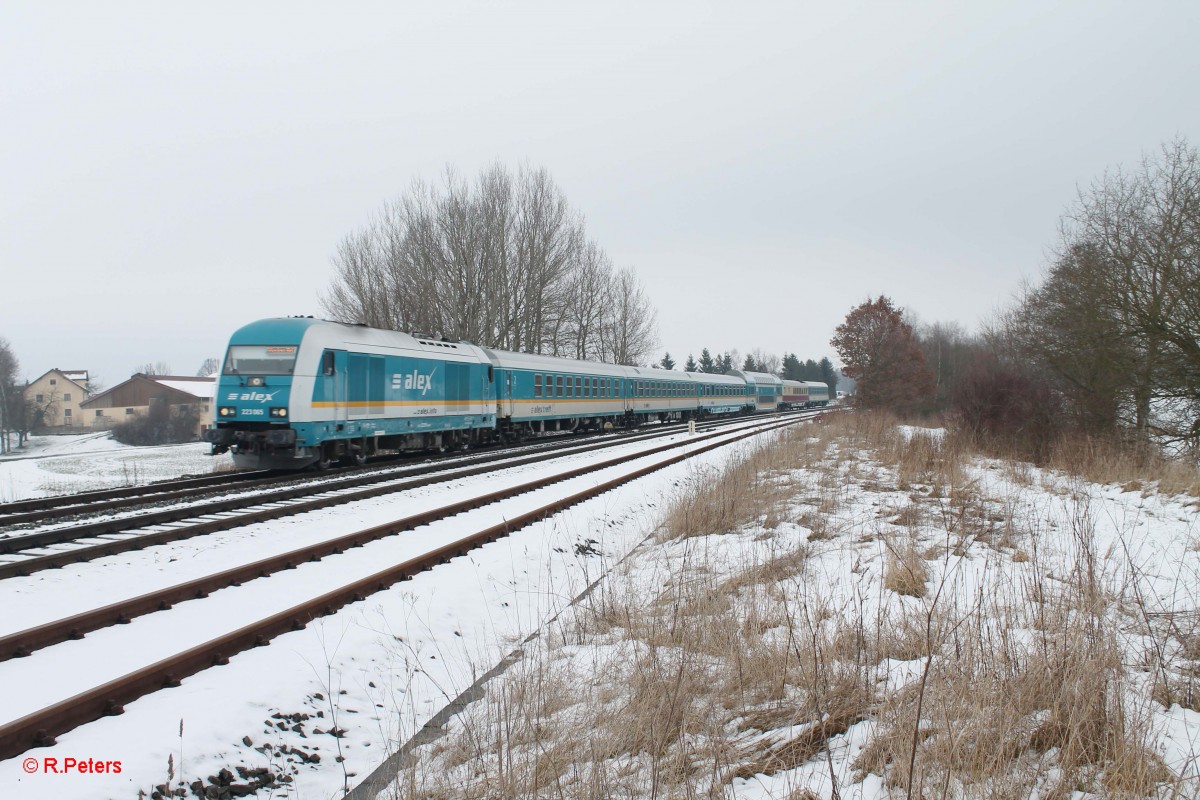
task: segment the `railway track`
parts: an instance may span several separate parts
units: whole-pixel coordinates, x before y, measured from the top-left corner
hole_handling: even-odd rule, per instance
[[[386,523],[146,594],[0,638],[0,660],[32,654],[36,663],[38,650],[189,601],[336,554],[473,509],[490,506],[576,478],[607,471],[600,483],[578,490],[563,491],[523,513],[406,560],[343,584],[335,589],[65,699],[0,726],[0,759],[12,757],[34,747],[53,744],[56,736],[105,715],[120,713],[126,704],[214,665],[227,663],[229,658],[338,609],[576,504],[675,463],[727,444],[802,421],[807,414],[784,419],[765,420],[734,432],[716,431],[559,471],[551,475],[471,497]]]
[[[535,454],[525,456],[508,451],[478,455],[466,462],[460,460],[387,470],[355,473],[314,482],[294,483],[259,494],[237,495],[192,505],[177,505],[126,516],[108,518],[0,538],[0,579],[32,575],[37,572],[290,516],[481,474],[497,469],[535,464],[575,451],[599,450],[677,433],[678,425],[649,432],[591,442],[560,442],[541,446]],[[707,422],[702,429],[714,431],[726,425],[746,424],[745,420]],[[239,488],[251,491],[261,485],[258,478]],[[108,510],[107,501],[102,501],[96,513]]]
[[[267,470],[236,472],[186,478],[143,485],[0,503],[0,529],[63,518],[85,516],[174,502],[230,491],[246,491],[285,485],[318,485],[346,475],[368,474],[398,469],[394,462],[412,462],[415,456],[408,454],[374,459],[367,467],[349,467],[343,472],[275,472]],[[534,440],[504,446],[500,454],[491,453],[492,458],[503,458],[515,451],[544,450],[577,446],[589,440],[572,437],[569,441],[553,440]],[[648,430],[644,428],[626,435],[652,435],[685,428],[683,423],[671,423]],[[462,451],[437,454],[431,460],[427,454],[416,456],[425,461],[458,461],[464,458]],[[485,458],[498,447],[492,445],[473,452],[467,460]],[[703,426],[726,424],[732,420],[709,420]]]

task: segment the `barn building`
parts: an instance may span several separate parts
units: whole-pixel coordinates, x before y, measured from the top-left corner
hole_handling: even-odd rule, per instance
[[[161,376],[137,373],[128,380],[90,398],[81,404],[81,413],[92,428],[110,428],[124,422],[133,415],[197,413],[197,424],[195,435],[197,439],[213,424],[213,404],[217,380],[212,377]]]

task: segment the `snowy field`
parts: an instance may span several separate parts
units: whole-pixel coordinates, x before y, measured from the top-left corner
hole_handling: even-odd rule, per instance
[[[256,795],[303,800],[338,799],[369,777],[400,776],[379,798],[609,797],[864,798],[906,797],[916,696],[925,702],[913,781],[951,796],[1093,797],[1196,793],[1200,785],[1200,505],[1194,496],[1160,494],[1152,482],[1101,484],[994,459],[944,454],[942,433],[901,427],[884,448],[846,439],[826,424],[791,439],[787,458],[768,458],[748,473],[739,463],[756,457],[748,444],[731,445],[653,474],[326,617],[75,732],[33,755],[121,760],[121,775],[25,775],[16,759],[0,764],[0,787],[20,798],[134,798],[160,784],[269,772],[284,779]],[[90,594],[137,593],[179,575],[189,577],[333,532],[354,530],[480,489],[479,483],[526,480],[545,467],[527,467],[278,521],[14,581],[4,595],[7,607],[88,605]],[[280,576],[214,594],[212,605],[154,615],[53,648],[64,670],[0,669],[9,687],[28,687],[3,703],[14,708],[65,687],[67,664],[106,664],[168,647],[179,631],[216,630],[237,614],[266,615],[285,585],[304,591],[316,564]],[[137,451],[99,440],[80,440],[34,458],[0,463],[0,481],[38,492],[37,478],[7,477],[19,465],[62,460],[79,479],[125,485],[125,470],[156,479],[205,472],[204,445]],[[335,558],[379,567],[521,509],[507,503],[503,512],[483,509]],[[516,665],[481,685],[475,701],[446,723],[445,735],[399,762],[394,755],[418,730],[519,646]],[[711,514],[738,506],[745,487],[763,504],[738,521]],[[1105,744],[1079,753],[1070,732],[1098,729]],[[981,766],[962,752],[1013,755]],[[21,611],[8,630],[45,615]]]
[[[594,595],[549,626],[515,666],[447,726],[447,735],[417,750],[383,798],[600,797],[717,797],[758,800],[942,797],[1195,797],[1200,791],[1200,645],[1200,502],[1192,495],[1161,495],[1152,481],[1101,484],[1016,463],[942,451],[944,432],[902,428],[881,436],[885,444],[834,437],[793,440],[791,457],[765,456],[719,480],[699,470],[682,489],[668,525],[604,580]],[[752,511],[739,522],[726,515],[739,502]]]
[[[208,443],[136,447],[124,445],[110,438],[108,432],[58,436],[32,436],[25,446],[0,457],[0,503],[87,491],[140,485],[190,475],[202,475],[233,468],[229,455],[211,457]]]
[[[652,529],[662,501],[696,466],[678,465],[606,494],[320,620],[265,647],[233,657],[229,665],[185,679],[183,685],[131,703],[126,712],[61,736],[57,746],[31,752],[37,759],[75,757],[122,761],[120,775],[26,775],[15,758],[0,765],[0,783],[24,798],[131,798],[169,780],[202,781],[224,769],[267,769],[286,778],[274,797],[338,798],[522,639],[535,631]],[[264,617],[290,597],[312,594],[315,579],[329,580],[353,569],[378,569],[522,511],[538,501],[531,495],[495,508],[479,510],[264,580],[216,593],[202,606],[188,604],[0,665],[0,680],[25,689],[2,700],[6,720],[76,690],[78,663],[90,664],[88,674],[113,676],[146,658],[177,651],[182,636],[201,641],[239,616]],[[12,630],[83,607],[146,591],[156,585],[209,572],[334,533],[348,532],[453,500],[485,483],[528,481],[550,467],[534,465],[296,517],[5,582],[5,605],[19,610],[4,627]],[[93,478],[105,472],[121,486],[121,465],[144,476],[151,472],[137,457],[152,461],[155,478],[194,472],[207,456],[192,446],[141,452],[84,442],[81,450],[0,464],[0,471],[60,459]],[[698,462],[719,469],[731,447],[700,455]],[[584,486],[564,482],[555,491],[577,491]],[[589,476],[575,483],[600,483],[604,476]],[[573,456],[581,463],[596,456]]]

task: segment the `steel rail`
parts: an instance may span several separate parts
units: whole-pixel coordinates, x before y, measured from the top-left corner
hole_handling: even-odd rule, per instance
[[[682,443],[678,442],[584,466],[555,475],[537,479],[411,515],[407,517],[313,544],[196,579],[23,630],[0,636],[0,662],[29,655],[39,649],[68,640],[82,638],[86,633],[113,625],[126,623],[139,616],[167,609],[180,602],[205,597],[215,591],[321,559],[423,525],[520,495],[546,486],[640,458],[727,434],[715,432]]]
[[[0,579],[27,576],[39,571],[239,527],[246,525],[321,509],[490,471],[493,462],[510,459],[504,468],[522,466],[559,457],[564,446],[513,460],[511,452],[492,454],[471,462],[474,466],[463,468],[454,465],[436,464],[414,469],[405,476],[379,473],[342,479],[320,485],[319,492],[339,492],[351,487],[404,480],[403,486],[380,486],[202,522],[123,539],[116,539],[63,551],[0,564]],[[145,527],[301,498],[313,492],[314,487],[305,485],[268,494],[234,498],[144,514],[0,539],[0,554],[7,555],[26,550]],[[583,452],[629,444],[630,438],[601,441],[590,446],[572,445]],[[656,431],[647,438],[676,433]],[[453,470],[450,476],[436,475]]]
[[[701,446],[591,487],[388,568],[310,600],[40,710],[0,727],[0,760],[15,757],[33,747],[54,745],[59,735],[102,717],[123,713],[126,704],[162,688],[178,686],[183,679],[213,666],[227,664],[231,656],[254,647],[262,646],[283,633],[302,629],[312,620],[327,615],[425,571],[558,512],[624,484],[700,454],[772,430],[799,423],[801,418],[772,424]],[[671,445],[683,448],[694,441]],[[558,482],[562,478],[552,477],[548,483]]]
[[[137,486],[92,491],[0,503],[0,526],[20,522],[22,517],[33,516],[33,512],[54,512],[62,508],[74,508],[118,498],[135,498],[167,492],[201,489],[205,487],[218,488],[225,484],[266,476],[269,471],[235,472],[158,482]]]
[[[207,494],[226,488],[238,490],[292,481],[313,483],[329,476],[325,473],[284,472],[268,470],[255,470],[162,481],[141,486],[124,487],[0,503],[0,527],[137,506]],[[504,445],[494,444],[480,445],[475,451],[502,448],[508,452],[517,449],[533,449],[578,446],[577,442],[550,441],[538,439]],[[410,453],[374,459],[368,469],[382,466],[385,470],[394,468],[387,464],[417,456],[428,456],[428,453]],[[718,418],[705,420],[703,424],[716,424],[745,420],[744,416],[735,420]],[[656,433],[678,427],[683,423],[665,423]],[[437,456],[447,458],[457,455],[456,451]]]

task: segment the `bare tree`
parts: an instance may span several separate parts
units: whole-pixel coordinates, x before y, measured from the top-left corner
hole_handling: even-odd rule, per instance
[[[334,279],[322,302],[332,318],[394,329],[445,335],[503,349],[550,353],[581,358],[598,358],[610,354],[613,331],[606,319],[615,289],[633,285],[618,279],[605,252],[586,238],[583,222],[545,170],[522,168],[514,175],[495,164],[470,185],[448,167],[438,187],[416,182],[403,197],[387,205],[365,228],[344,238],[333,259]]]
[[[970,334],[957,322],[935,322],[930,324],[912,324],[918,343],[933,374],[935,382],[937,406],[943,409],[947,407],[955,387],[985,348],[981,338]],[[826,373],[826,380],[833,375],[831,364]]]
[[[221,370],[221,360],[211,357],[206,359],[196,373],[197,377],[207,377],[215,375]]]
[[[1023,353],[1051,370],[1075,396],[1076,406],[1093,427],[1129,426],[1147,436],[1151,431],[1166,439],[1200,445],[1200,154],[1182,138],[1164,146],[1158,156],[1144,158],[1136,171],[1111,170],[1085,190],[1062,218],[1060,250],[1042,285],[1026,292],[1003,326],[1018,342]]]
[[[604,360],[612,363],[635,366],[645,361],[657,343],[657,326],[656,315],[642,286],[631,269],[621,269],[614,276],[606,316],[601,328],[601,338]]]
[[[149,376],[164,376],[172,374],[170,367],[166,362],[159,361],[152,363],[148,362],[136,368],[134,372]]]
[[[563,321],[561,328],[562,350],[559,354],[583,360],[602,358],[600,331],[611,294],[613,275],[611,262],[602,249],[593,242],[588,242],[582,249],[580,260],[567,281],[562,313]]]
[[[0,453],[6,453],[11,451],[10,435],[17,430],[18,402],[23,402],[22,392],[17,385],[17,377],[19,370],[19,363],[7,340],[0,338]]]
[[[749,355],[754,361],[759,371],[774,374],[778,374],[782,366],[782,359],[777,355],[768,353],[760,348],[756,348],[751,351]]]

